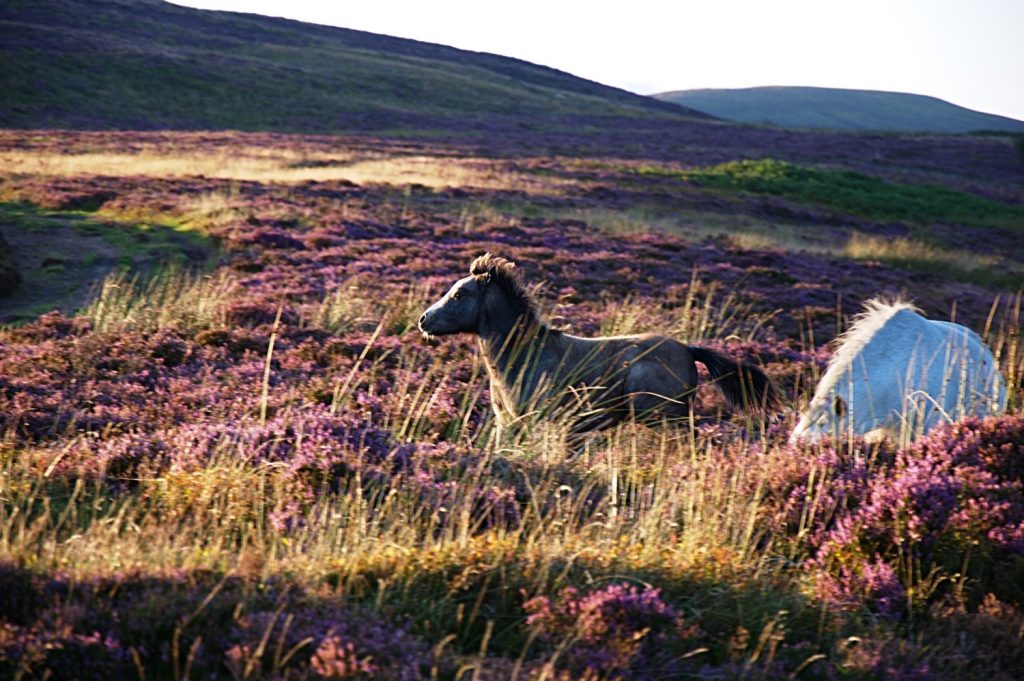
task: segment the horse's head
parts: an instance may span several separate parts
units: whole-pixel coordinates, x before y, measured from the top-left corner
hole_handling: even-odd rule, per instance
[[[443,297],[432,305],[420,316],[418,327],[425,336],[440,336],[468,332],[478,332],[488,286],[491,278],[489,274],[481,274],[466,277],[457,281]]]
[[[456,282],[445,296],[428,308],[419,321],[419,328],[427,337],[461,333],[496,334],[500,339],[516,328],[527,328],[538,319],[536,303],[520,279],[514,262],[487,253],[473,260],[470,266],[470,275]]]
[[[833,395],[831,399],[814,399],[802,413],[799,421],[790,436],[790,443],[807,442],[816,442],[827,436],[837,432],[842,428],[846,414],[846,401],[838,395]]]

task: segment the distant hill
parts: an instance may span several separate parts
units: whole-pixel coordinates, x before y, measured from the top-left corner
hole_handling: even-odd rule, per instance
[[[668,92],[654,95],[657,99],[678,104],[730,121],[788,127],[914,132],[960,133],[982,130],[1014,132],[1024,132],[1024,122],[1010,118],[973,111],[933,97],[892,92],[806,87],[757,87],[744,89],[703,89]]]
[[[524,61],[387,36],[247,14],[194,10],[155,0],[3,0],[0,9],[0,128],[141,129],[223,129],[328,132],[351,130],[482,126],[511,120],[530,123],[557,116],[706,116]]]

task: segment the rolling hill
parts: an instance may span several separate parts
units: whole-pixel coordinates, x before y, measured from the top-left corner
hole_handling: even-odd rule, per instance
[[[486,127],[510,121],[535,123],[570,115],[678,117],[685,114],[671,105],[520,60],[363,32],[253,15],[188,9],[157,0],[8,0],[0,8],[0,128],[141,129],[230,129],[293,132],[332,132],[350,130],[450,129],[462,126]]]
[[[742,89],[704,89],[667,92],[654,95],[659,100],[671,102],[727,120],[745,123],[777,125],[787,127],[914,132],[961,133],[983,130],[1013,132],[1024,132],[1024,122],[1010,118],[974,111],[933,97],[891,92],[809,87],[757,87]]]

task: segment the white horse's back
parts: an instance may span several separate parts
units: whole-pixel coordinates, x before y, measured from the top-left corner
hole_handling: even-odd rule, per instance
[[[968,415],[982,416],[1000,411],[1005,403],[1005,386],[991,353],[977,334],[963,326],[948,322],[925,319],[908,303],[871,300],[844,338],[793,434],[793,439],[818,439],[831,433],[867,435],[882,431],[901,441],[912,439],[942,423],[954,421]]]

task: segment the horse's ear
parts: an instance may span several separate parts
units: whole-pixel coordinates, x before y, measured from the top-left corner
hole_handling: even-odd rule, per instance
[[[833,409],[836,416],[841,417],[845,416],[846,410],[846,404],[845,400],[841,397],[837,395],[834,399],[833,404]]]

